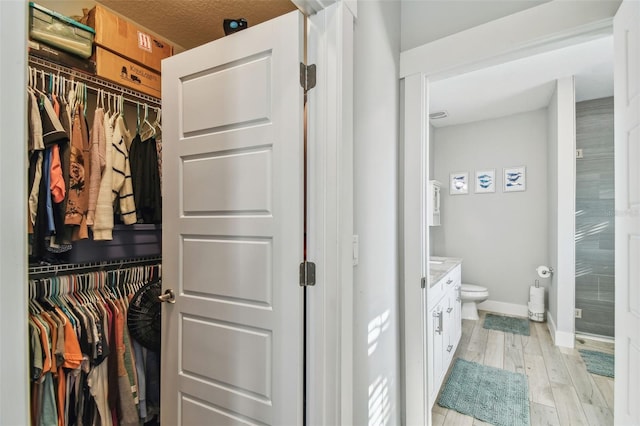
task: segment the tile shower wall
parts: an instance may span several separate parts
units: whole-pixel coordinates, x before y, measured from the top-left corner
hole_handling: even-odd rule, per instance
[[[614,160],[613,97],[576,103],[576,149],[582,149],[584,158],[576,159],[576,308],[582,309],[582,319],[576,319],[576,331],[580,332],[614,337],[614,224]]]

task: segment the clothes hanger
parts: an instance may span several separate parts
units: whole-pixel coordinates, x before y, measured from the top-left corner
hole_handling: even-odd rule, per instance
[[[136,134],[140,135],[140,103],[136,102]]]
[[[88,101],[88,92],[87,85],[85,84],[83,84],[83,92],[84,116],[86,117],[88,105],[87,99]]]
[[[155,126],[148,120],[148,114],[149,106],[145,102],[144,107],[144,117],[143,122],[141,128],[141,141],[145,141],[155,136],[156,134]],[[147,126],[145,129],[145,125]]]
[[[41,312],[41,308],[37,302],[36,301],[36,295],[37,291],[36,286],[36,280],[29,280],[29,305],[30,311],[34,314],[38,314]]]
[[[33,71],[32,84],[32,88],[34,92],[34,94],[38,94],[42,96],[46,96],[46,95],[38,86],[38,80],[39,75],[41,75],[41,79],[42,89],[44,89],[44,72],[40,71],[41,70],[34,69]]]
[[[61,75],[58,75],[58,92],[62,98],[64,98],[65,88],[65,77]]]
[[[75,112],[76,93],[75,88],[75,83],[73,80],[69,81],[69,89],[67,93],[67,103],[72,117],[72,119]]]
[[[154,127],[158,128],[156,129],[162,131],[161,124],[160,124],[162,109],[160,108],[155,108],[156,110],[156,118],[154,122]]]
[[[69,93],[69,104],[71,107],[72,115],[76,114],[80,98],[79,91],[80,83],[76,81],[74,81],[73,80],[71,89]]]

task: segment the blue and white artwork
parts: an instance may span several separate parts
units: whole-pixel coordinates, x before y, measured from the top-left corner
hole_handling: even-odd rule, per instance
[[[526,191],[526,175],[525,166],[519,167],[504,168],[504,192]]]
[[[476,171],[475,192],[478,193],[490,193],[495,192],[495,168],[490,170]]]
[[[460,172],[456,173],[450,173],[450,185],[449,192],[451,195],[464,194],[468,194],[468,176],[469,176],[468,172]]]

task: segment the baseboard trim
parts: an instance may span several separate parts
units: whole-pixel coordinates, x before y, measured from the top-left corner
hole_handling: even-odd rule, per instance
[[[488,311],[500,314],[507,315],[523,317],[528,317],[528,309],[527,305],[522,305],[503,302],[490,300],[485,301],[477,305],[480,310]]]
[[[547,311],[547,326],[549,330],[555,345],[568,348],[575,348],[575,333],[558,331],[553,317],[549,311]]]
[[[583,339],[595,341],[607,343],[615,343],[615,338],[606,336],[597,335],[586,333],[581,333],[577,332],[575,335],[576,339],[581,338]]]

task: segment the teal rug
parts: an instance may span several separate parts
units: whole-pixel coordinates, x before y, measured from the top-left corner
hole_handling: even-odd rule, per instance
[[[530,426],[530,419],[528,393],[528,381],[525,375],[487,366],[457,358],[438,401],[439,406],[451,409],[497,426]]]
[[[590,373],[613,378],[615,369],[614,366],[614,355],[595,351],[580,349],[579,352],[585,362],[587,369]]]
[[[490,329],[528,336],[530,335],[529,319],[510,317],[492,314],[486,314],[483,326],[486,329]]]

